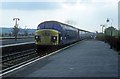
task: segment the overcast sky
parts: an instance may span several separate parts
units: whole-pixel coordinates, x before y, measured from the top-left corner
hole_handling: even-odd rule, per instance
[[[17,2],[14,0],[2,0],[2,2],[0,2],[0,17],[3,17],[1,18],[0,19],[0,27],[13,27],[14,25],[13,17],[14,18],[20,18],[19,25],[19,27],[24,28],[27,26],[27,28],[34,28],[36,29],[38,24],[44,21],[53,20],[60,21],[58,22],[66,23],[66,21],[70,21],[72,25],[81,29],[87,30],[90,31],[101,31],[100,23],[101,24],[106,24],[106,19],[109,18],[115,28],[118,28],[118,1],[120,0],[45,0],[47,1],[41,0],[17,0]],[[107,26],[110,26],[110,23],[107,23]]]

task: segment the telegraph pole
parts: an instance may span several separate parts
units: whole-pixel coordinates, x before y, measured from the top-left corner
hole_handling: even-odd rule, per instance
[[[17,18],[13,18],[13,21],[15,21],[15,24],[13,30],[13,35],[15,36],[15,40],[17,40],[17,38],[19,30],[18,25],[18,21],[21,19]]]
[[[118,29],[120,32],[120,0],[118,3]]]
[[[110,33],[111,38],[111,42],[110,49],[112,49],[112,25],[113,19],[111,18],[107,18],[106,22],[110,22],[111,19],[111,30],[110,28],[111,34]]]
[[[24,35],[27,36],[28,36],[28,32],[27,27],[26,25],[25,28]]]
[[[103,30],[104,32],[103,28],[106,26],[101,24],[100,26],[102,26],[102,33],[104,33]]]

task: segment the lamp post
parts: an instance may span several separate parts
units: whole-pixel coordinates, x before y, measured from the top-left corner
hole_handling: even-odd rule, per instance
[[[28,32],[27,27],[26,25],[25,28],[24,35],[27,36],[28,36]]]
[[[111,28],[112,26],[113,19],[111,18],[107,18],[106,22],[110,22],[111,19]],[[111,30],[111,37],[112,35],[112,28]]]
[[[13,33],[15,37],[15,42],[17,40],[18,30],[19,32],[18,25],[18,21],[21,19],[17,18],[13,18],[13,21],[15,21],[15,24],[13,29]]]
[[[111,18],[107,18],[106,22],[110,22],[111,20],[111,27],[110,32],[111,30],[110,34],[111,38],[110,43],[111,41],[110,49],[112,49],[112,25],[113,19]]]
[[[13,18],[13,22],[15,19],[15,25],[18,25],[17,21],[21,20],[18,18]]]
[[[101,24],[100,26],[102,26],[102,34],[103,32],[103,28],[106,26]]]

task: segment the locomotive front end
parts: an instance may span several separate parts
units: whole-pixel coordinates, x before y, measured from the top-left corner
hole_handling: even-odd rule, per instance
[[[58,35],[59,35],[58,31],[50,29],[43,29],[45,30],[41,29],[43,30],[37,30],[35,33],[35,44],[37,45],[44,46],[42,45],[46,46],[44,45],[48,46],[53,45],[58,45],[59,41],[58,43],[59,39],[58,41]]]

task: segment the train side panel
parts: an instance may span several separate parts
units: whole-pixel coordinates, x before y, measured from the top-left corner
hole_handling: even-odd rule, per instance
[[[59,41],[61,41],[60,44],[60,45],[64,44],[68,44],[72,43],[76,41],[78,41],[78,29],[70,26],[69,25],[61,24],[60,24],[63,29],[61,33],[60,32],[60,36],[61,40]]]

